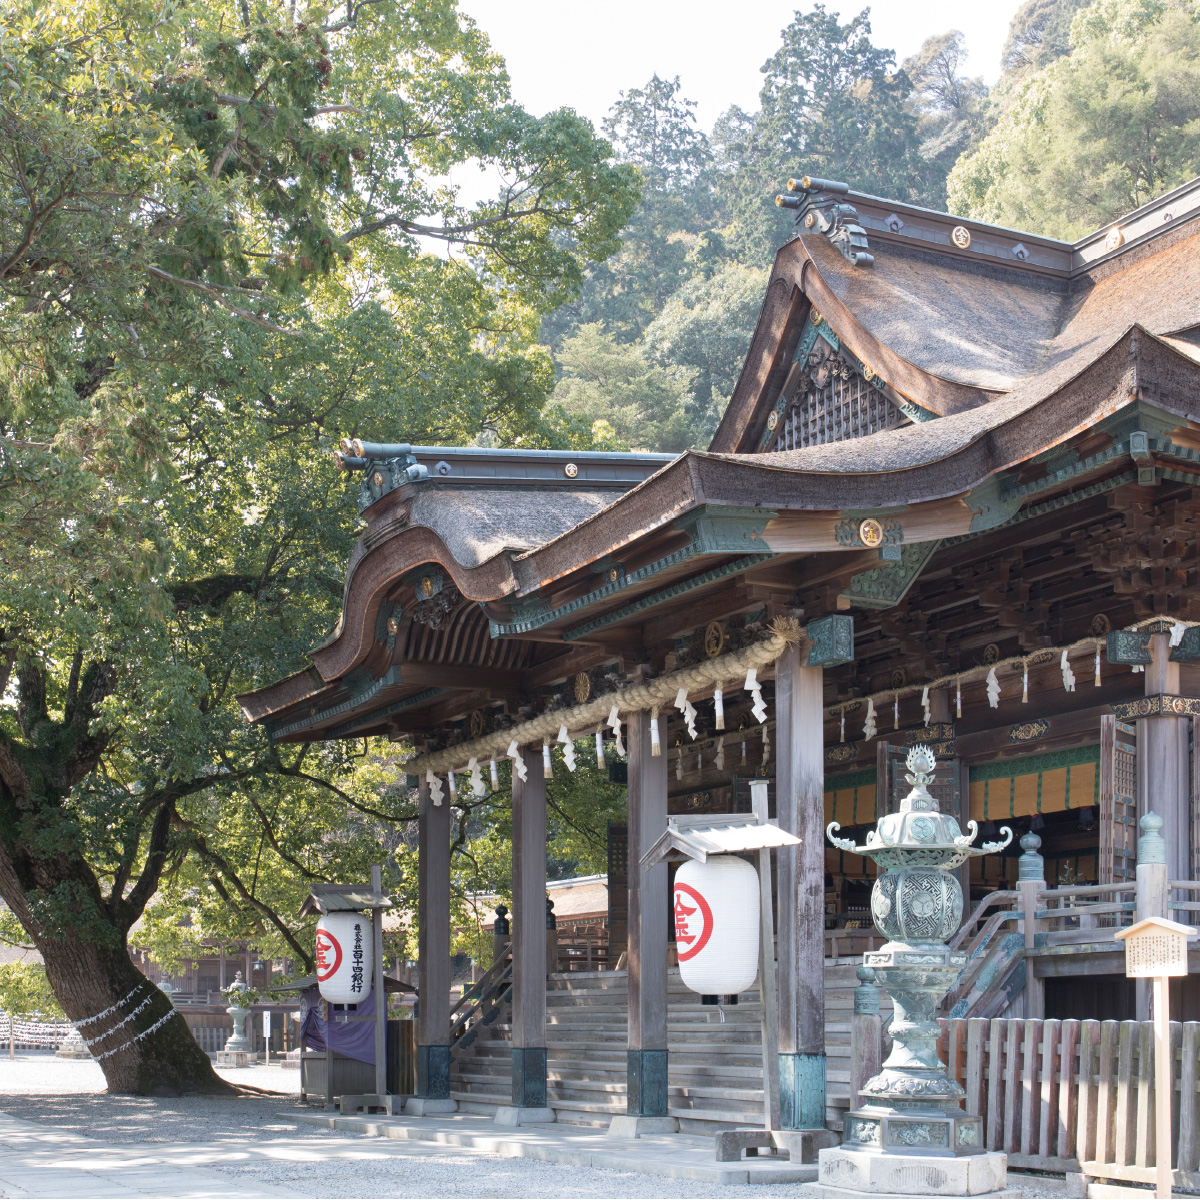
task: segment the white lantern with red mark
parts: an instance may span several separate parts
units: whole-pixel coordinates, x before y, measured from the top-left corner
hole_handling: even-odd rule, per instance
[[[316,975],[321,996],[328,1002],[336,1004],[357,1004],[370,994],[373,984],[372,930],[370,921],[357,912],[335,912],[322,915],[318,921],[316,932]]]
[[[673,901],[677,950],[682,981],[688,988],[704,995],[735,995],[749,988],[757,978],[760,930],[760,891],[757,871],[749,862],[731,855],[710,855],[706,862],[688,861],[680,866],[675,877]]]

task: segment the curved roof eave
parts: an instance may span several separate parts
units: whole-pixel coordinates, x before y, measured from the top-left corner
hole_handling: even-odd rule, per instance
[[[752,430],[757,408],[796,306],[806,299],[821,312],[846,346],[907,399],[940,416],[976,407],[1000,395],[1003,389],[974,386],[944,378],[909,361],[871,332],[822,275],[821,270],[804,240],[798,236],[779,248],[747,356],[733,394],[709,449],[716,452],[734,452]]]
[[[962,497],[997,472],[1012,468],[1065,441],[1142,397],[1185,419],[1200,419],[1200,363],[1137,325],[1103,346],[1082,346],[1005,399],[932,422],[797,451],[754,455],[688,451],[602,510],[540,547],[517,556],[501,554],[474,568],[462,568],[434,532],[421,526],[405,529],[364,551],[347,583],[342,630],[334,642],[311,655],[322,678],[328,682],[347,672],[369,650],[379,605],[401,575],[426,562],[441,565],[468,599],[491,600],[518,592],[525,595],[605,555],[618,555],[624,547],[700,505],[820,511],[899,507]],[[300,675],[247,696],[264,716],[277,689],[299,686]]]

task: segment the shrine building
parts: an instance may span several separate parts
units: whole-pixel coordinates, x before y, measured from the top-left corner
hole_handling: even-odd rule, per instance
[[[554,1109],[560,1120],[605,1121],[615,1114],[672,1118],[695,1130],[755,1124],[775,1088],[783,1129],[835,1127],[849,1099],[845,1031],[855,964],[871,940],[871,864],[826,840],[830,821],[857,839],[898,801],[908,749],[927,742],[938,757],[935,792],[941,807],[992,840],[1005,825],[1016,835],[1006,852],[973,861],[962,942],[979,952],[946,1003],[953,1016],[1132,1017],[1136,1000],[1110,927],[1088,940],[1085,921],[1062,943],[1015,934],[1017,877],[1028,869],[1063,896],[1107,894],[1131,911],[1139,815],[1161,815],[1171,881],[1197,879],[1200,828],[1194,814],[1200,686],[1200,179],[1071,244],[802,179],[779,199],[796,213],[796,235],[778,251],[738,384],[710,447],[677,455],[441,447],[363,440],[404,431],[365,430],[336,457],[358,479],[363,532],[347,565],[342,619],[303,671],[242,697],[243,711],[278,743],[380,736],[415,747],[406,768],[420,792],[420,1096],[482,1111],[501,1104]],[[725,1022],[677,985],[668,897],[673,864],[640,862],[674,818],[750,813],[750,781],[768,779],[771,819],[801,842],[776,851],[776,993],[767,1060],[761,1054],[756,993],[720,1003]],[[565,744],[628,786],[628,824],[609,827],[609,969],[566,976],[545,960],[546,771],[563,772]],[[492,786],[494,764],[514,781],[513,956],[492,999],[507,1006],[495,1029],[449,1006],[450,831],[457,794]],[[1200,1016],[1200,999],[1184,992],[1182,1020]]]

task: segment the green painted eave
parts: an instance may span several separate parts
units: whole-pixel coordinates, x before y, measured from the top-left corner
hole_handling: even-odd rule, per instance
[[[527,633],[583,612],[683,564],[708,556],[735,554],[745,558],[750,565],[773,556],[762,537],[766,524],[778,514],[772,509],[704,505],[676,520],[673,528],[689,535],[689,544],[642,567],[618,577],[565,604],[553,606],[536,595],[517,601],[515,619],[509,623],[489,621],[491,637],[495,638]],[[673,588],[689,589],[713,581],[705,571],[702,582],[684,581],[667,590],[673,594],[654,593],[658,600],[648,596],[634,604],[650,607],[678,594]],[[578,629],[597,627],[623,618],[611,614]],[[567,640],[583,635],[572,629],[564,636]],[[642,611],[634,606],[626,606],[632,611]]]

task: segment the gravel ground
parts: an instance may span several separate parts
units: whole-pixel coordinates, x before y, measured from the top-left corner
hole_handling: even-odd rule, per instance
[[[268,1097],[198,1097],[158,1099],[104,1095],[102,1074],[94,1063],[57,1060],[47,1054],[24,1054],[13,1063],[0,1058],[0,1112],[115,1145],[162,1143],[174,1145],[221,1144],[222,1162],[204,1157],[201,1164],[242,1182],[281,1187],[307,1197],[354,1198],[430,1197],[447,1198],[624,1198],[650,1200],[797,1197],[797,1184],[723,1187],[608,1170],[588,1170],[429,1144],[379,1139],[294,1125],[286,1119],[289,1110],[299,1110],[297,1072],[263,1067],[227,1072],[228,1077],[257,1087],[286,1086],[288,1094]],[[1062,1181],[1013,1176],[1010,1185],[1021,1184],[1027,1197],[1062,1196]]]

